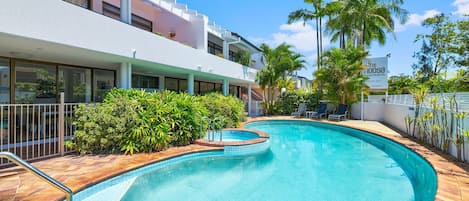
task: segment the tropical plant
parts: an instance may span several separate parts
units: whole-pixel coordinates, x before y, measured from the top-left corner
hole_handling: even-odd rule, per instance
[[[420,83],[429,82],[431,90],[434,91],[435,87],[442,87],[438,84],[443,84],[445,83],[440,81],[436,82],[429,79],[436,79],[445,80],[445,78],[441,79],[437,76],[444,74],[444,78],[449,68],[456,67],[460,68],[469,66],[469,55],[466,50],[469,50],[468,40],[469,42],[469,20],[464,19],[454,22],[445,14],[440,14],[434,17],[428,18],[422,23],[423,26],[431,29],[431,33],[427,34],[417,34],[416,41],[422,41],[422,46],[420,50],[414,54],[414,58],[418,58],[418,62],[412,66],[414,71],[419,73],[423,76],[418,80]],[[440,88],[439,91],[444,90]]]
[[[321,63],[320,59],[321,59],[323,47],[322,48],[323,40],[323,34],[322,30],[323,26],[322,19],[332,11],[330,10],[334,10],[334,5],[336,6],[337,2],[331,2],[325,5],[323,0],[304,0],[305,3],[309,4],[313,7],[313,11],[306,9],[299,9],[294,11],[289,14],[288,19],[288,25],[296,21],[303,21],[304,26],[308,21],[315,20],[316,34],[316,38],[317,44],[316,42],[317,54],[317,67],[320,68]]]
[[[388,93],[392,95],[395,94],[408,94],[410,93],[409,89],[415,86],[416,82],[414,78],[410,76],[400,74],[402,75],[394,76],[390,76],[388,79]]]
[[[340,47],[345,48],[346,42],[345,36],[350,43],[356,47],[359,46],[365,47],[370,45],[373,41],[377,40],[379,44],[385,44],[386,40],[386,33],[392,33],[394,30],[394,25],[395,23],[393,17],[399,19],[400,23],[404,23],[408,17],[408,12],[400,7],[403,3],[403,0],[341,0],[332,2],[338,2],[339,6],[333,6],[335,9],[331,19],[326,23],[327,29],[332,35],[332,40],[335,41],[340,38]]]
[[[200,97],[202,105],[209,111],[207,115],[208,119],[222,118],[222,123],[221,128],[229,128],[238,127],[242,121],[244,121],[246,117],[243,102],[239,99],[233,96],[224,96],[218,93],[210,93]]]
[[[311,111],[315,109],[317,105],[316,98],[317,100],[317,94],[315,93],[299,91],[300,90],[296,91],[287,91],[283,93],[279,96],[279,110],[280,114],[284,114],[288,115],[295,111],[298,107],[300,103],[306,103],[307,109]]]
[[[265,111],[263,112],[268,115],[275,113],[275,107],[279,89],[278,85],[280,80],[286,80],[288,75],[292,75],[293,72],[300,69],[304,67],[305,62],[301,57],[301,55],[296,53],[291,50],[292,46],[286,44],[282,44],[273,49],[266,44],[262,44],[260,48],[262,49],[264,54],[265,60],[265,67],[258,71],[256,77],[256,81],[264,92],[264,99],[263,106]]]
[[[347,49],[334,48],[324,53],[323,59],[323,67],[315,72],[315,78],[314,82],[321,83],[324,88],[325,97],[333,102],[343,104],[351,104],[357,101],[360,93],[367,88],[367,87],[364,81],[368,78],[360,73],[364,70],[366,66],[362,62],[368,54],[360,47],[354,48],[352,47]]]
[[[235,54],[235,62],[236,62],[242,65],[247,66],[251,66],[252,64],[251,53],[245,50],[240,50],[236,53]]]
[[[83,154],[110,153],[117,153],[121,152],[131,154],[138,152],[145,152],[158,151],[164,149],[170,145],[185,145],[191,143],[199,137],[204,135],[204,131],[207,125],[201,120],[203,116],[207,116],[207,110],[201,103],[198,97],[182,93],[178,94],[174,92],[166,91],[151,93],[140,90],[133,89],[129,90],[121,89],[114,89],[106,94],[104,101],[99,104],[81,105],[75,110],[76,117],[74,124],[76,128],[75,134],[72,140],[67,142],[68,146]]]

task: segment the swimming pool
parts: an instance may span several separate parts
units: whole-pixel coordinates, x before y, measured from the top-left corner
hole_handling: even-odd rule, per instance
[[[219,151],[193,154],[175,158],[138,169],[96,185],[77,194],[77,198],[87,200],[232,200],[425,200],[433,200],[436,192],[436,176],[434,170],[425,160],[406,148],[392,141],[366,132],[343,127],[312,122],[289,120],[271,120],[249,123],[244,127],[259,130],[270,134],[270,150],[261,154],[244,156],[228,156]]]

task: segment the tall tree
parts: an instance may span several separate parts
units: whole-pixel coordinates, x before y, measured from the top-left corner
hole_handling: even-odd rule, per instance
[[[309,4],[313,7],[313,11],[306,9],[299,9],[290,13],[288,17],[288,23],[290,24],[296,21],[302,20],[304,25],[309,21],[315,19],[316,35],[317,60],[317,66],[319,69],[321,64],[320,60],[322,52],[322,18],[327,14],[326,11],[327,11],[326,6],[323,2],[323,0],[304,0],[305,3]]]
[[[456,21],[451,21],[449,17],[445,14],[441,14],[427,19],[421,24],[426,28],[430,28],[431,32],[427,34],[421,34],[417,35],[416,40],[421,42],[422,44],[420,51],[416,52],[414,56],[418,61],[413,66],[414,72],[418,72],[421,76],[420,83],[428,82],[431,90],[443,90],[434,88],[439,84],[433,81],[431,83],[431,78],[440,78],[446,80],[446,76],[448,69],[455,68],[461,69],[469,67],[469,21],[467,18]]]
[[[335,14],[327,23],[327,28],[332,35],[332,40],[334,41],[340,38],[340,43],[342,48],[345,48],[346,40],[351,42],[355,47],[360,46],[364,47],[368,46],[375,40],[382,45],[386,43],[386,34],[393,32],[395,23],[393,17],[396,17],[402,24],[406,21],[408,14],[406,10],[400,7],[403,3],[403,0],[338,0],[341,6],[336,6]]]

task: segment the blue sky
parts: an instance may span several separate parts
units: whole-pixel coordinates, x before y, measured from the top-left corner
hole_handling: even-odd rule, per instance
[[[309,64],[306,69],[302,70],[299,74],[312,79],[312,74],[315,68],[314,64],[316,60],[316,39],[315,30],[311,24],[305,26],[301,23],[286,25],[288,13],[300,8],[305,8],[312,9],[310,5],[306,4],[301,0],[230,0],[179,0],[178,3],[187,4],[190,9],[193,9],[208,16],[210,20],[225,28],[238,33],[256,44],[266,43],[272,46],[285,42],[295,46],[296,50],[304,55]],[[461,13],[469,13],[469,0],[406,0],[403,8],[409,11],[410,15],[408,22],[403,25],[397,24],[395,32],[395,37],[390,34],[387,41],[386,45],[382,46],[373,44],[370,49],[370,57],[382,57],[389,53],[391,54],[389,65],[390,75],[407,74],[411,74],[412,70],[411,65],[416,61],[412,56],[415,52],[419,50],[421,45],[420,43],[413,43],[417,34],[429,31],[419,25],[426,17],[430,17],[442,12],[452,14],[454,18],[460,17]],[[327,38],[324,42],[326,49],[337,45],[335,44],[330,44]]]

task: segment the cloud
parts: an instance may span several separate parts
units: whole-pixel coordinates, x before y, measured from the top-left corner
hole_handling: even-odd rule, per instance
[[[462,16],[465,14],[469,14],[469,0],[456,0],[451,4],[456,7],[456,11],[452,12],[454,14]]]
[[[420,26],[424,20],[428,18],[433,17],[441,13],[440,11],[432,9],[433,10],[426,10],[424,14],[420,15],[416,13],[410,14],[408,19],[406,23],[404,24],[397,23],[395,27],[395,32],[400,32],[404,31],[408,28],[414,26]],[[461,0],[464,1],[469,1],[467,0]],[[458,1],[460,0],[455,0]]]
[[[293,46],[297,51],[301,52],[305,52],[316,51],[316,43],[317,45],[316,36],[316,30],[313,29],[311,25],[307,24],[303,25],[303,21],[290,24],[283,24],[279,26],[278,32],[273,33],[269,38],[265,38],[249,37],[250,40],[256,43],[266,43],[272,46],[276,46],[282,43],[286,43]],[[323,44],[323,48],[329,44],[329,39],[324,37]]]

